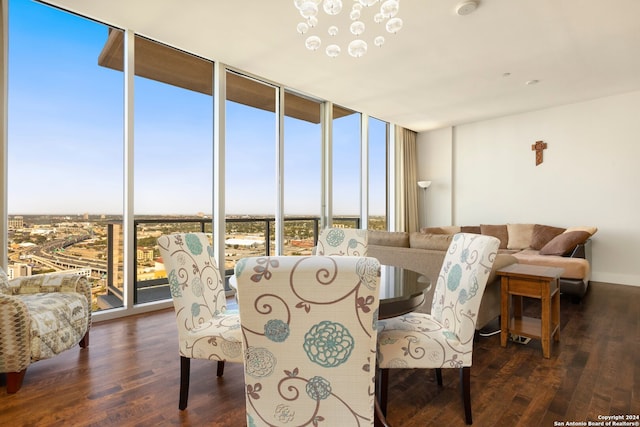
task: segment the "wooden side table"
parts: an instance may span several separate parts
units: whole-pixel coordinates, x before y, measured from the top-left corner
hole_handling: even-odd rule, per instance
[[[516,263],[501,269],[495,273],[501,277],[501,346],[506,348],[509,333],[541,340],[543,355],[546,359],[550,357],[551,337],[558,343],[560,337],[560,296],[558,280],[564,270],[560,268],[521,264]],[[541,319],[522,316],[522,297],[541,299]]]

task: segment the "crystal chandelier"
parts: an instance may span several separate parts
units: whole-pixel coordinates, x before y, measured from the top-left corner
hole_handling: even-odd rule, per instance
[[[385,28],[388,33],[395,34],[402,28],[403,22],[397,15],[399,10],[399,0],[343,0],[294,0],[294,5],[299,11],[304,21],[297,24],[297,30],[300,34],[306,35],[305,46],[310,50],[315,51],[321,48],[322,40],[319,35],[324,29],[320,29],[320,19],[326,19],[324,15],[320,18],[320,9],[327,15],[328,24],[326,31],[329,41],[325,51],[328,56],[334,58],[341,54],[342,48],[332,39],[342,32],[346,32],[353,36],[346,49],[352,57],[361,57],[367,52],[368,46],[367,40],[372,41],[375,46],[381,47],[385,42],[385,37],[381,34],[370,36],[374,33],[380,33],[380,27]],[[344,17],[342,21],[347,23],[340,26],[340,15],[343,10],[343,3],[353,2],[349,13],[348,22]],[[373,9],[373,22],[365,24],[364,17],[369,8]],[[379,8],[372,7],[379,3]]]

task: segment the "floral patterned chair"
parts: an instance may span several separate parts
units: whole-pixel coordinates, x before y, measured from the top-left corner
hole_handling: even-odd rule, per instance
[[[319,235],[315,255],[328,256],[367,256],[368,235],[367,230],[340,228],[324,228]]]
[[[296,425],[357,426],[374,425],[376,342],[380,266],[376,259],[364,257],[256,257],[239,260],[235,270],[237,281],[244,348],[247,426],[283,426]]]
[[[204,359],[218,361],[217,376],[223,375],[225,361],[243,363],[239,317],[237,313],[228,313],[226,307],[226,297],[222,277],[218,269],[208,237],[203,233],[168,234],[158,238],[158,244],[167,274],[176,315],[179,339],[179,351],[181,363],[179,409],[184,410],[187,406],[191,359]]]
[[[50,358],[79,344],[82,349],[89,345],[89,331],[91,323],[91,290],[89,282],[85,276],[74,274],[54,273],[20,277],[10,280],[0,267],[0,373],[6,373],[7,393],[15,393],[21,388],[26,371],[30,364],[37,361]]]
[[[442,385],[441,368],[460,368],[462,392],[466,424],[472,424],[470,393],[470,373],[476,318],[486,283],[499,247],[499,240],[493,237],[473,234],[460,233],[455,235],[448,249],[438,278],[432,303],[431,314],[413,313],[380,321],[378,339],[378,366],[380,370],[380,404],[382,412],[386,414],[386,405],[389,369],[398,368],[435,368],[438,385]]]

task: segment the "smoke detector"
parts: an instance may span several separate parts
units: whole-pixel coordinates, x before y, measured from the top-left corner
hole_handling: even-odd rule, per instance
[[[456,8],[456,13],[461,16],[467,15],[470,14],[475,11],[478,6],[478,1],[472,0],[468,1],[465,1],[458,4]]]

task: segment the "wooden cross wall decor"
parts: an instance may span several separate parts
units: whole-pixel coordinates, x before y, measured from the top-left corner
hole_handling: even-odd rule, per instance
[[[547,148],[547,144],[542,141],[536,141],[536,143],[531,146],[532,151],[536,151],[536,166],[537,166],[543,162],[543,150]]]

